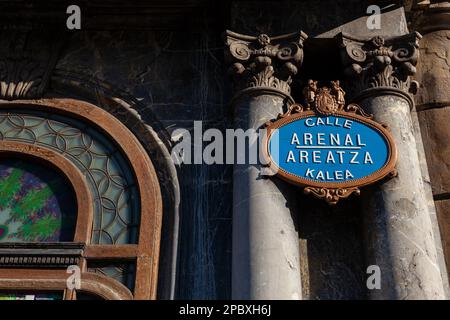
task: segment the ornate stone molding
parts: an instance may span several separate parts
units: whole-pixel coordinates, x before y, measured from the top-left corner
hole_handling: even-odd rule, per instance
[[[272,38],[265,34],[261,34],[256,37],[239,34],[230,31],[226,31],[225,36],[226,47],[225,52],[226,61],[230,64],[229,74],[234,77],[234,83],[236,92],[250,88],[273,89],[289,96],[292,78],[298,71],[303,59],[303,42],[307,37],[305,33],[301,32],[293,33]]]
[[[349,188],[338,188],[334,189],[324,188],[311,187],[307,187],[303,190],[305,194],[311,194],[317,198],[325,200],[328,204],[332,205],[336,205],[339,200],[347,198],[353,194],[360,195],[360,191],[357,187]]]
[[[433,32],[443,30],[450,30],[450,2],[443,0],[432,1],[432,3],[429,1],[411,0],[409,1],[415,2],[412,6],[410,11],[407,12],[411,26],[409,27],[412,29],[417,30],[424,35]]]
[[[0,30],[0,99],[8,100],[23,99],[33,99],[42,97],[47,85],[52,71],[56,63],[56,60],[62,43],[57,35],[47,29],[41,28],[31,29],[8,27]]]
[[[418,48],[421,35],[416,32],[402,36],[386,39],[377,36],[369,40],[363,40],[355,39],[343,34],[337,35],[341,44],[341,56],[343,61],[345,74],[350,78],[351,83],[348,87],[352,97],[360,95],[366,91],[372,89],[388,89],[398,91],[405,93],[415,93],[417,87],[417,83],[411,81],[410,77],[416,73],[416,66],[419,52]]]
[[[82,243],[0,243],[0,268],[7,267],[29,267],[38,268],[40,267],[47,268],[51,267],[56,268],[65,268],[70,265],[77,265],[80,261],[85,245]]]

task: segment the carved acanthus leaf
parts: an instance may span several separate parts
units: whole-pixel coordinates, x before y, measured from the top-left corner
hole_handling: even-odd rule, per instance
[[[267,87],[277,89],[287,94],[290,94],[290,85],[292,81],[292,76],[297,73],[303,59],[303,42],[307,36],[302,32],[295,33],[271,38],[265,34],[255,37],[238,34],[227,30],[225,37],[226,46],[225,54],[226,60],[230,65],[229,74],[235,78],[234,84],[237,91],[247,88],[256,87]]]
[[[372,88],[387,87],[398,89],[406,92],[410,92],[412,88],[410,76],[416,73],[416,67],[419,51],[418,49],[421,36],[416,32],[403,36],[386,39],[378,36],[373,38],[369,41],[357,40],[341,34],[340,38],[342,49],[342,56],[345,67],[345,73],[353,79],[351,88],[355,95],[364,90]]]

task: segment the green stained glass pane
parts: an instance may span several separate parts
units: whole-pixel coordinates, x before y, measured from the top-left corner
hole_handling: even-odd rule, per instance
[[[34,162],[9,158],[0,160],[0,242],[60,242],[73,241],[76,219],[76,201],[71,186],[64,176],[50,168]]]
[[[63,293],[61,292],[37,292],[31,291],[33,292],[17,291],[2,291],[4,292],[0,292],[0,300],[62,300],[63,298]]]

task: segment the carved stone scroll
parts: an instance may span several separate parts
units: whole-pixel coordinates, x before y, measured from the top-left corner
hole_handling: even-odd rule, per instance
[[[226,59],[229,64],[229,74],[235,78],[234,82],[236,91],[254,87],[276,89],[289,96],[292,78],[298,71],[303,59],[303,41],[308,37],[302,32],[295,33],[274,37],[270,37],[264,33],[256,37],[248,36],[228,31],[225,34],[225,41],[227,46],[225,54]]]
[[[418,58],[418,44],[421,36],[417,31],[404,36],[386,39],[378,36],[366,41],[355,39],[343,34],[339,35],[342,48],[341,53],[345,68],[345,72],[352,80],[350,88],[356,96],[365,90],[376,88],[388,88],[402,91],[406,93],[410,92],[414,93],[417,87],[416,83],[409,78],[416,73],[416,66]]]

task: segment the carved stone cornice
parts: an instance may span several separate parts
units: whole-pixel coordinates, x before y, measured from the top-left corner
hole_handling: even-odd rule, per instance
[[[0,99],[7,100],[41,98],[47,86],[52,71],[55,65],[58,54],[61,47],[61,37],[47,29],[43,28],[17,28],[13,26],[0,29]]]
[[[418,30],[422,35],[433,32],[437,31],[446,30],[450,30],[450,2],[445,0],[425,1],[416,0],[412,1],[415,2],[408,14],[410,25],[410,29]]]
[[[225,37],[226,48],[225,53],[226,60],[229,65],[229,73],[234,79],[234,84],[236,93],[248,89],[252,89],[273,90],[285,95],[290,96],[290,85],[292,81],[292,77],[296,74],[303,60],[303,42],[307,37],[305,33],[300,32],[274,37],[270,37],[264,33],[256,37],[239,34],[226,30]]]
[[[424,13],[418,27],[420,31],[424,33],[424,34],[436,31],[443,30],[450,30],[450,2],[444,1],[435,4],[431,4],[429,8]]]
[[[416,32],[402,36],[386,39],[379,37],[375,37],[369,40],[358,40],[342,34],[338,35],[341,45],[341,56],[343,61],[345,74],[350,80],[348,87],[350,94],[353,98],[357,96],[365,94],[372,90],[384,90],[396,91],[401,94],[415,93],[418,85],[409,78],[416,73],[416,67],[419,51],[419,42],[421,35]]]

